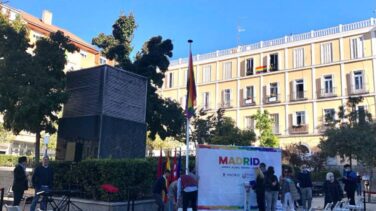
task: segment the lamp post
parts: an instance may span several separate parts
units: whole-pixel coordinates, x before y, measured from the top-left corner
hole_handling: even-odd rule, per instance
[[[47,132],[44,137],[45,150],[44,157],[47,156],[48,156],[48,145],[50,136]]]

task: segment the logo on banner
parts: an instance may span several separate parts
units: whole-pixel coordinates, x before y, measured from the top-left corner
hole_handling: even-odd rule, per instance
[[[219,156],[219,165],[234,165],[251,166],[258,166],[260,163],[260,159],[256,157],[235,157],[223,156]]]

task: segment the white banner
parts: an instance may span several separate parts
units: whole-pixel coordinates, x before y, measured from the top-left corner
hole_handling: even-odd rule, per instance
[[[249,210],[244,207],[245,190],[244,186],[250,182],[255,180],[255,169],[260,163],[264,163],[268,166],[273,166],[277,177],[281,176],[281,150],[272,148],[246,147],[212,145],[198,145],[196,160],[197,162],[197,172],[199,177],[198,206],[198,210]],[[257,205],[255,193],[251,189],[250,196],[249,207],[257,211]]]

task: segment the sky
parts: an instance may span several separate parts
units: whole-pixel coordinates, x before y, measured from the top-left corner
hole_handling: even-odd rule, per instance
[[[244,44],[250,44],[265,40],[282,37],[286,35],[297,34],[367,19],[375,16],[376,0],[260,0],[133,0],[8,0],[8,4],[13,7],[29,13],[37,17],[41,17],[42,11],[46,9],[53,13],[53,24],[68,30],[90,43],[92,39],[100,33],[111,34],[113,24],[120,14],[134,13],[138,25],[133,40],[134,54],[141,49],[144,42],[154,36],[160,35],[165,39],[171,39],[174,47],[172,60],[187,57],[189,48],[187,42],[188,38],[193,40],[192,54],[203,54],[234,47]]]

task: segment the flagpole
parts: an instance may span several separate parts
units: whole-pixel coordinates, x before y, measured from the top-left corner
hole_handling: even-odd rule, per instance
[[[187,115],[186,130],[186,172],[187,176],[189,172],[189,133],[190,119],[189,115]],[[193,40],[189,39],[191,40],[188,40],[189,46],[189,51],[191,55],[191,45],[193,41]],[[187,96],[187,100],[188,98],[190,96]],[[188,73],[189,75],[189,70]],[[189,65],[191,65],[190,63]]]

